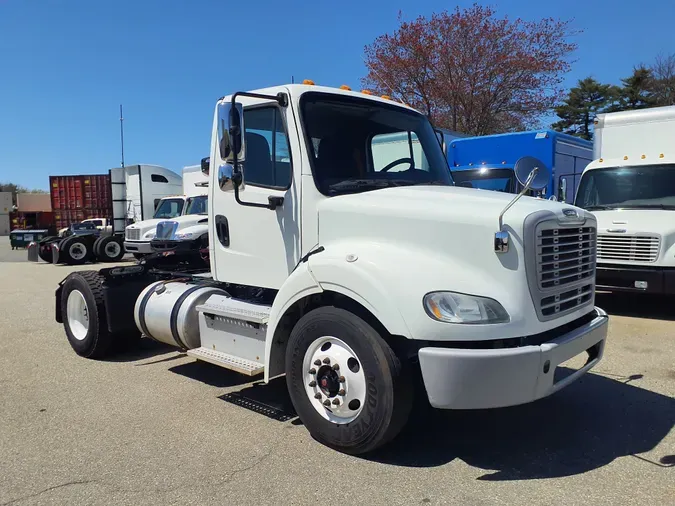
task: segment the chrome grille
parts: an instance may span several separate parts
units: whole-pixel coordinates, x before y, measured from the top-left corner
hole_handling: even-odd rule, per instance
[[[547,320],[561,316],[593,302],[595,285],[596,251],[596,228],[592,226],[560,226],[557,220],[540,222],[536,227],[536,285],[532,279],[531,288],[540,319]]]
[[[630,235],[602,234],[598,234],[598,242],[597,247],[599,260],[618,260],[642,262],[655,262],[658,257],[660,246],[660,237],[655,235],[646,235],[642,234]]]
[[[125,238],[128,240],[140,240],[140,229],[135,229],[127,228],[125,234]]]
[[[178,223],[174,221],[163,221],[158,224],[156,230],[156,238],[159,239],[164,239],[164,240],[172,238],[174,233],[178,226]]]
[[[590,227],[577,227],[568,229],[554,228],[540,231],[538,235],[538,262],[538,277],[540,289],[559,288],[593,276],[595,268],[595,230]]]

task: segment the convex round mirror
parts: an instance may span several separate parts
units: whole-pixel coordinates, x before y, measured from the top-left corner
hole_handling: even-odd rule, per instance
[[[550,169],[540,160],[534,157],[525,156],[527,157],[522,157],[515,162],[514,170],[516,178],[521,185],[525,186],[528,179],[535,168],[537,169],[536,175],[535,175],[530,184],[530,188],[537,191],[544,189],[548,185],[551,174]]]

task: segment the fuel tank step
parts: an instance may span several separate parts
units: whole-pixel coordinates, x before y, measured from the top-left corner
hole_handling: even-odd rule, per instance
[[[188,355],[197,359],[211,363],[237,372],[249,376],[256,376],[264,371],[264,364],[246,359],[203,347],[186,351]]]
[[[219,295],[214,295],[196,308],[199,312],[233,319],[260,324],[266,324],[271,310],[271,306],[255,304],[225,296]]]

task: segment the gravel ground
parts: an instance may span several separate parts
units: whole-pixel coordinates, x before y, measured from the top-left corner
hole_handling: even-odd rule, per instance
[[[293,415],[282,378],[267,386],[144,340],[140,350],[105,361],[82,360],[71,349],[60,326],[53,320],[54,288],[73,268],[25,262],[25,251],[8,254],[9,244],[0,244],[0,504],[131,504],[268,505],[330,503],[383,505],[442,504],[641,504],[658,505],[675,503],[675,328],[672,301],[599,295],[598,304],[612,313],[605,359],[592,373],[552,397],[522,407],[470,412],[420,412],[391,447],[367,458],[346,457],[315,442]]]

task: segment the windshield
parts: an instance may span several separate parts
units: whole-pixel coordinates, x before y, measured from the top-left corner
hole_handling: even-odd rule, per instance
[[[207,214],[207,203],[208,197],[205,195],[201,196],[191,197],[187,199],[186,215],[195,214]]]
[[[584,173],[580,182],[575,205],[590,210],[595,210],[621,208],[647,209],[651,208],[664,209],[675,209],[675,165],[664,165],[630,166],[591,170]]]
[[[185,200],[176,198],[177,199],[166,199],[162,200],[155,212],[154,218],[159,219],[173,218],[180,215],[182,211]]]
[[[354,97],[340,97],[319,93],[308,93],[302,96],[301,105],[302,117],[315,180],[320,191],[327,195],[361,192],[391,186],[435,184],[453,185],[448,166],[437,136],[428,120],[420,114],[397,107]]]
[[[497,191],[508,193],[516,193],[516,183],[513,171],[509,169],[501,169],[479,168],[480,169],[462,170],[456,170],[452,172],[452,176],[457,186]]]

